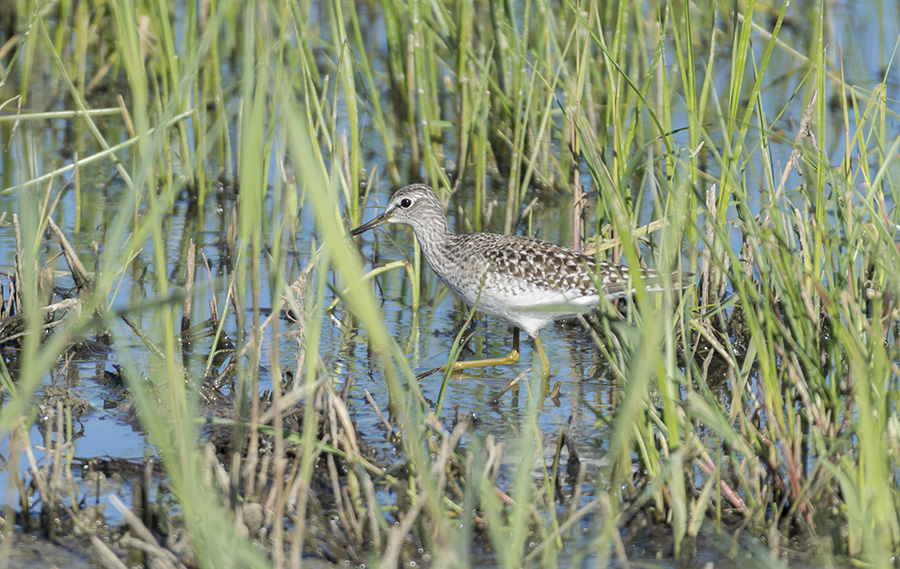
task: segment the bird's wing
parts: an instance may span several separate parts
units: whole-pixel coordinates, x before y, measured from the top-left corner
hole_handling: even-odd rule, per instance
[[[497,247],[488,249],[487,255],[491,270],[504,275],[508,275],[528,287],[558,292],[568,298],[597,295],[598,291],[591,276],[597,267],[594,260],[569,249],[543,241],[521,237],[498,240]],[[608,284],[601,279],[601,284]]]

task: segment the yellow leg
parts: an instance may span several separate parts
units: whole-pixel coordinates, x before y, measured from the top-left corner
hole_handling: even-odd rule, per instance
[[[453,370],[456,371],[476,367],[482,367],[502,365],[511,365],[517,363],[519,359],[519,329],[514,327],[513,338],[513,346],[511,351],[506,357],[464,361],[458,361],[453,364]]]

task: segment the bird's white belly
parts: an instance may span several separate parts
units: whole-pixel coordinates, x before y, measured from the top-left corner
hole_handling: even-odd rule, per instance
[[[554,320],[569,318],[587,312],[599,303],[599,295],[581,295],[572,291],[558,291],[539,287],[529,283],[505,281],[489,274],[480,290],[473,294],[462,286],[453,275],[442,279],[454,294],[470,307],[474,306],[480,311],[488,316],[503,319],[534,337],[542,327]]]

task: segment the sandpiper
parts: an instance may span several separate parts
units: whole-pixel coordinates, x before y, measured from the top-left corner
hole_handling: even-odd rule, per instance
[[[514,326],[513,347],[508,357],[454,362],[453,370],[486,366],[515,364],[519,358],[519,328],[531,336],[540,359],[543,378],[549,377],[550,364],[538,335],[543,327],[554,320],[570,318],[590,311],[601,304],[601,295],[611,300],[633,294],[631,271],[627,266],[596,259],[550,242],[525,237],[487,233],[456,234],[450,231],[444,210],[434,190],[425,184],[412,184],[399,189],[392,197],[385,212],[350,232],[354,236],[386,223],[403,223],[412,227],[427,262],[443,283],[463,302],[487,315],[504,320]],[[649,291],[662,291],[664,279],[655,271],[639,268],[643,286]],[[675,286],[680,286],[680,279],[674,273],[668,280]]]

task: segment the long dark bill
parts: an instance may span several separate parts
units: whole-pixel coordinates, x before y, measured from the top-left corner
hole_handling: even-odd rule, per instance
[[[383,224],[387,222],[393,210],[388,210],[366,223],[350,231],[351,236],[355,236]]]

